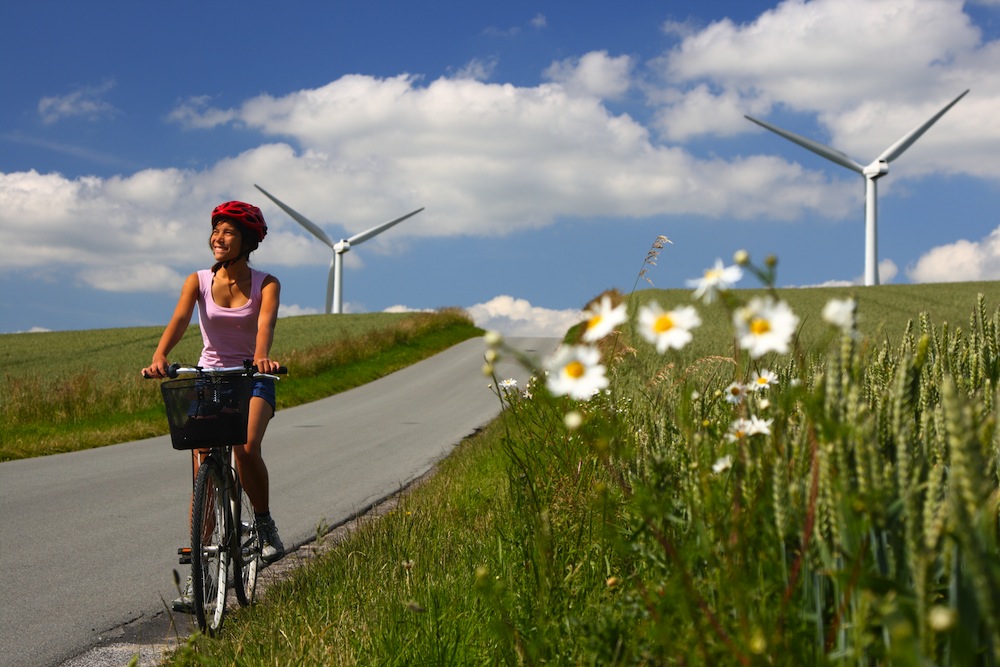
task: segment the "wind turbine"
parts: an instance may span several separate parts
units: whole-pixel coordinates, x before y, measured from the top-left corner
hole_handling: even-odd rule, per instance
[[[865,265],[864,285],[879,285],[877,261],[877,180],[889,172],[889,163],[899,157],[921,136],[954,105],[970,91],[967,89],[948,104],[926,122],[912,130],[881,153],[876,159],[866,166],[861,165],[842,152],[749,116],[744,116],[749,120],[817,154],[864,176],[866,183],[865,201],[866,221]]]
[[[254,186],[314,235],[331,248],[333,252],[328,278],[326,301],[326,314],[334,313],[342,313],[342,255],[350,250],[353,245],[357,245],[373,237],[423,210],[423,207],[396,219],[382,224],[345,239],[335,242],[318,226],[276,198],[258,185]]]

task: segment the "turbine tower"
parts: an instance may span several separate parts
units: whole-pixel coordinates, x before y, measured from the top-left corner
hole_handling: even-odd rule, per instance
[[[314,235],[332,249],[333,253],[328,276],[325,314],[342,313],[342,255],[350,250],[353,245],[357,245],[373,237],[423,210],[423,207],[396,219],[382,224],[335,243],[321,228],[276,198],[257,184],[255,187]]]
[[[864,285],[879,285],[877,258],[877,180],[889,172],[889,163],[899,157],[921,136],[954,105],[970,91],[966,90],[948,104],[927,121],[914,129],[883,151],[876,159],[866,166],[860,164],[842,152],[749,116],[744,116],[749,120],[815,153],[855,172],[862,174],[866,182],[865,201],[866,221],[865,264]]]

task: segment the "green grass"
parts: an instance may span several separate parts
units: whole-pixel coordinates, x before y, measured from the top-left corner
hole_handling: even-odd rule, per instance
[[[140,378],[138,370],[147,365],[160,336],[161,328],[140,328],[0,335],[0,461],[97,447],[166,433],[166,422],[157,384]],[[294,317],[279,320],[272,356],[289,367],[290,374],[278,390],[278,409],[321,398],[363,384],[435,353],[472,336],[482,335],[465,313],[453,308],[434,313],[372,314]],[[170,357],[173,361],[196,364],[201,348],[200,331],[193,325]]]
[[[704,322],[691,346],[678,354],[659,355],[624,326],[620,340],[603,342],[613,390],[584,404],[553,397],[537,385],[530,400],[504,394],[502,416],[441,463],[434,477],[404,497],[390,514],[367,524],[324,556],[268,591],[261,604],[231,614],[221,638],[194,637],[173,656],[173,665],[271,664],[405,665],[532,664],[995,664],[1000,654],[1000,555],[995,528],[998,469],[994,387],[1000,379],[1000,313],[984,299],[989,283],[779,291],[802,319],[801,353],[750,360],[734,353],[729,315],[723,307],[700,308]],[[859,299],[861,338],[841,338],[818,320],[824,302],[851,293]],[[780,386],[737,407],[727,404],[720,389],[764,366],[780,371]],[[773,418],[772,433],[731,442],[725,436],[732,419],[752,412]],[[634,294],[632,310],[653,297],[670,306],[691,301],[687,291],[649,290]],[[562,418],[569,410],[581,412],[583,425],[570,431]],[[732,457],[731,469],[716,473],[712,467],[724,454]]]

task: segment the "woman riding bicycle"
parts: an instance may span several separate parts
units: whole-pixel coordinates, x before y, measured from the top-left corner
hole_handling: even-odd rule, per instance
[[[279,305],[280,285],[275,277],[251,268],[248,263],[249,255],[265,237],[267,228],[260,209],[244,202],[232,201],[216,206],[211,215],[212,231],[208,242],[216,261],[211,270],[198,270],[186,279],[172,317],[162,335],[150,365],[142,371],[151,377],[166,378],[169,364],[167,356],[181,339],[189,324],[196,304],[204,346],[198,365],[204,367],[241,367],[246,359],[251,359],[260,373],[274,373],[281,365],[269,357]],[[249,406],[246,444],[234,447],[240,480],[253,506],[263,562],[272,563],[284,556],[284,549],[270,512],[268,471],[261,454],[263,436],[275,409],[274,380],[259,377],[255,382]],[[175,610],[191,612],[190,579],[187,589],[174,603]]]

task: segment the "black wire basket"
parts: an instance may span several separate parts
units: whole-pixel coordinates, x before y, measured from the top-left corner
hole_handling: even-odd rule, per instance
[[[160,386],[167,414],[173,448],[180,450],[198,449],[242,444],[246,442],[248,410],[253,381],[251,377],[236,375],[217,376],[206,376],[165,381]]]

